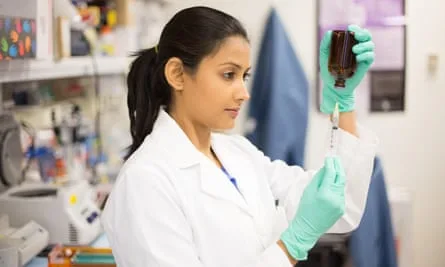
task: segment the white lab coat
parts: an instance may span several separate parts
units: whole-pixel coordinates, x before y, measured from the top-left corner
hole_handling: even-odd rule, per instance
[[[141,146],[124,165],[107,202],[102,217],[104,228],[119,267],[250,267],[291,266],[286,256],[276,243],[295,213],[304,188],[312,178],[314,171],[305,171],[297,166],[288,166],[282,161],[270,161],[246,139],[240,136],[230,136],[216,133],[212,135],[212,146],[219,159],[230,174],[237,179],[241,194],[217,166],[196,149],[172,118],[166,112],[161,111],[151,134],[145,140]],[[339,135],[339,152],[346,171],[346,210],[344,215],[332,228],[330,232],[342,233],[349,232],[358,226],[364,210],[377,142],[375,136],[364,129],[360,129],[360,139],[342,131]],[[275,199],[279,200],[279,209],[275,205]]]

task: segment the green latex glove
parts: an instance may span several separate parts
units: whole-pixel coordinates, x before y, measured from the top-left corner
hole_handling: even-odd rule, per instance
[[[296,213],[288,228],[282,233],[281,240],[285,245],[290,255],[298,260],[306,260],[309,251],[323,234],[333,226],[344,213],[345,207],[345,198],[344,194],[345,182],[345,172],[338,158],[334,157],[327,157],[323,166],[314,176],[309,185],[305,188]]]
[[[352,49],[354,54],[356,55],[357,67],[356,71],[351,78],[347,79],[345,83],[345,88],[334,88],[335,80],[328,70],[328,65],[332,31],[328,31],[323,38],[320,45],[320,72],[323,83],[323,90],[322,94],[323,98],[321,105],[321,111],[328,114],[332,113],[336,102],[339,102],[339,111],[342,112],[353,111],[355,107],[355,99],[354,92],[356,88],[360,83],[368,70],[374,61],[375,56],[374,51],[375,44],[373,42],[370,32],[355,25],[350,25],[347,30],[354,32],[354,37],[358,42]]]

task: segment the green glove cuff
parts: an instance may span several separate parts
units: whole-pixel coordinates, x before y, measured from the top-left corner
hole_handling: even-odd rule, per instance
[[[342,112],[346,112],[353,111],[355,108],[355,97],[353,92],[352,91],[350,95],[344,95],[336,94],[335,90],[343,90],[345,89],[327,88],[323,88],[323,96],[321,105],[320,110],[321,108],[321,112],[328,114],[332,114],[335,106],[335,103],[338,102],[339,104],[339,111]]]
[[[281,241],[283,242],[287,249],[289,254],[295,259],[299,261],[302,261],[307,260],[308,255],[308,251],[300,249],[300,246],[294,244],[294,242],[290,241],[294,239],[294,237],[288,236],[291,234],[287,231],[285,231],[281,236]]]
[[[307,260],[308,255],[308,251],[313,248],[318,239],[319,238],[314,236],[306,239],[302,237],[295,234],[297,231],[293,226],[295,225],[291,225],[288,229],[282,233],[281,237],[281,241],[283,242],[287,249],[289,254],[296,260],[301,261]]]

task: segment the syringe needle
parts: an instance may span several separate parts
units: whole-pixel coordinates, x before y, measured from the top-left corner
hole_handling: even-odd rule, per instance
[[[339,123],[339,112],[338,103],[337,101],[334,108],[333,117],[333,126],[336,128],[334,129],[338,129]]]
[[[330,152],[331,156],[336,156],[337,154],[337,145],[338,147],[337,133],[339,126],[339,112],[338,103],[336,103],[334,109],[332,116],[332,124],[331,133],[330,148]]]

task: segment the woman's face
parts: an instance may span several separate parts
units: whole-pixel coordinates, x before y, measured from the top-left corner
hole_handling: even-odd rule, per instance
[[[180,99],[182,110],[178,112],[184,112],[194,124],[214,130],[227,130],[235,127],[235,120],[243,103],[250,98],[245,82],[249,75],[250,63],[250,44],[242,37],[235,36],[227,38],[220,46],[218,50],[210,55],[204,58],[199,65],[197,71],[191,75],[185,75],[183,91],[181,93]]]

